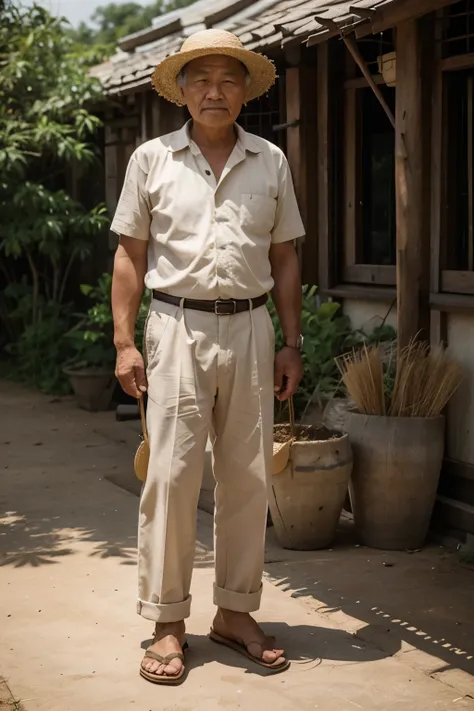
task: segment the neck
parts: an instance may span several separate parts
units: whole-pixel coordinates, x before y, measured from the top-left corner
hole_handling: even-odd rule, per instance
[[[237,138],[236,132],[233,123],[223,127],[210,127],[193,121],[191,128],[191,139],[201,148],[229,148],[235,145]]]

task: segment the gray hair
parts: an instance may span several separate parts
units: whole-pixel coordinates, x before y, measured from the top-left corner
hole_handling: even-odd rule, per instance
[[[188,64],[186,64],[181,70],[177,76],[177,82],[180,88],[184,88],[186,84],[186,76]],[[248,88],[251,80],[249,72],[246,66],[242,61],[240,63],[244,69],[245,75],[245,87]]]

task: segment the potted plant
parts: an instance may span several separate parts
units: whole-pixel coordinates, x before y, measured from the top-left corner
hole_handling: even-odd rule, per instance
[[[271,517],[278,540],[285,549],[313,550],[329,546],[334,538],[346,495],[352,464],[352,457],[348,436],[342,432],[328,429],[321,424],[323,404],[340,391],[340,375],[334,359],[359,339],[352,329],[348,317],[340,314],[340,305],[332,302],[320,303],[316,287],[304,286],[303,290],[302,307],[303,358],[304,374],[300,387],[289,407],[289,424],[281,424],[288,415],[278,406],[275,417],[273,472],[269,489],[269,504]],[[275,328],[277,352],[283,345],[283,335],[274,304],[270,302],[269,309]]]
[[[302,297],[301,329],[304,336],[304,345],[302,354],[304,369],[304,375],[294,401],[296,421],[307,424],[316,424],[326,420],[329,410],[339,410],[341,416],[331,419],[342,424],[347,406],[345,393],[335,358],[359,346],[393,341],[396,335],[395,330],[385,323],[388,313],[383,322],[368,334],[361,329],[353,329],[349,317],[341,313],[341,305],[336,302],[320,302],[316,286],[303,286]],[[276,352],[283,347],[284,339],[275,306],[270,299],[268,306],[275,330],[275,338]],[[274,417],[278,423],[284,413],[277,411]]]
[[[341,313],[339,304],[334,302],[321,303],[317,294],[317,288],[304,286],[302,298],[302,332],[304,336],[303,357],[304,375],[290,412],[290,425],[276,426],[275,431],[273,475],[269,489],[270,512],[277,536],[283,547],[304,550],[323,548],[331,544],[335,536],[338,523],[345,502],[352,465],[351,447],[344,426],[348,404],[335,358],[356,346],[360,347],[365,342],[376,342],[393,339],[394,330],[383,322],[369,336],[361,330],[352,329],[350,319]],[[271,301],[269,307],[275,329],[277,350],[282,347],[284,339],[274,305]],[[278,424],[287,415],[278,407],[274,417]],[[329,408],[335,425],[327,425]]]
[[[342,432],[332,431],[321,425],[299,425],[295,423],[294,406],[290,401],[290,424],[275,425],[274,432],[273,469],[269,494],[269,505],[273,523],[278,540],[284,548],[299,550],[314,550],[330,546],[334,539],[345,499],[352,468],[352,453],[348,435]]]
[[[79,407],[92,411],[99,411],[109,409],[116,385],[115,371],[116,352],[113,341],[113,318],[111,304],[111,294],[112,276],[105,272],[99,279],[96,286],[82,285],[81,292],[93,303],[85,314],[76,314],[77,324],[66,334],[75,352],[73,357],[68,362],[64,370],[69,379]],[[151,299],[151,292],[145,290],[140,305],[135,328],[135,340],[137,348],[142,351],[145,326]]]
[[[392,550],[416,549],[422,546],[428,532],[443,459],[445,422],[442,413],[447,403],[462,381],[462,372],[459,364],[451,359],[443,347],[432,347],[422,342],[412,342],[408,347],[397,352],[396,346],[386,351],[379,346],[365,347],[339,358],[338,363],[346,389],[356,409],[348,414],[346,426],[354,453],[354,464],[350,487],[350,495],[356,530],[361,543],[378,548]]]
[[[113,341],[113,321],[111,305],[111,275],[106,273],[99,278],[96,286],[82,285],[81,292],[93,303],[85,314],[77,314],[78,322],[66,335],[70,341],[74,354],[64,369],[64,373],[68,376],[79,407],[91,411],[105,410],[109,409],[116,383],[114,373],[115,360],[116,356]]]

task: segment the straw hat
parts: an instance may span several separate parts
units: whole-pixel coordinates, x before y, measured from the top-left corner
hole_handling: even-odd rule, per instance
[[[194,59],[204,56],[213,55],[224,55],[232,57],[242,62],[248,70],[250,78],[245,101],[247,102],[267,92],[276,80],[276,72],[273,63],[263,55],[245,49],[240,39],[230,32],[216,29],[210,29],[195,33],[186,39],[179,52],[168,57],[158,64],[152,76],[152,83],[157,92],[170,102],[180,105],[184,104],[181,89],[178,84],[177,78],[184,66]]]

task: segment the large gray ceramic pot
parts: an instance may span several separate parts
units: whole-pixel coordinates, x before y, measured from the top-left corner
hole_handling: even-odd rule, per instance
[[[443,417],[425,418],[373,416],[349,412],[346,421],[346,427],[352,445],[354,461],[352,476],[349,488],[356,530],[360,542],[367,546],[390,550],[416,549],[424,544],[429,528],[443,460],[445,423]]]

